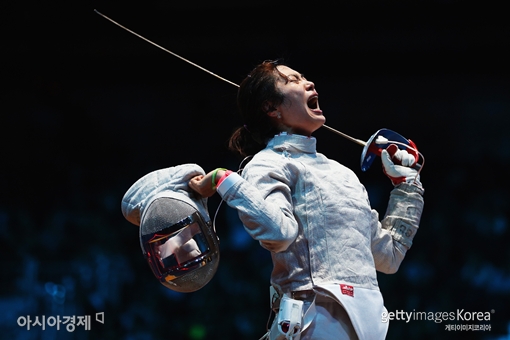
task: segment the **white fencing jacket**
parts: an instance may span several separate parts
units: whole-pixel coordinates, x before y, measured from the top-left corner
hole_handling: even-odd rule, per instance
[[[242,177],[233,172],[218,187],[218,192],[228,205],[238,210],[239,216],[249,234],[271,253],[274,266],[271,276],[271,284],[283,293],[305,290],[325,291],[343,305],[349,315],[360,339],[381,339],[386,334],[387,324],[381,324],[381,314],[384,310],[383,301],[378,286],[376,270],[386,273],[395,273],[411,244],[418,227],[423,207],[423,189],[415,185],[404,183],[392,190],[385,218],[380,223],[378,213],[372,209],[365,189],[353,171],[317,152],[315,138],[282,133],[271,140],[265,149],[256,154],[243,170]]]

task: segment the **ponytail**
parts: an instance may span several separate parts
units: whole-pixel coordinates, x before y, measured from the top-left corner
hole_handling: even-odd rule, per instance
[[[284,101],[283,95],[277,89],[276,83],[283,75],[278,71],[277,66],[280,65],[279,61],[265,61],[253,69],[240,85],[237,98],[238,108],[245,125],[236,129],[231,136],[229,142],[229,149],[244,157],[254,154],[265,148],[268,141],[279,132],[268,114]]]
[[[251,133],[246,125],[236,129],[231,136],[229,140],[228,146],[229,150],[233,151],[242,157],[246,157],[250,155],[253,155],[264,149],[267,143],[267,140],[258,138],[252,133]]]

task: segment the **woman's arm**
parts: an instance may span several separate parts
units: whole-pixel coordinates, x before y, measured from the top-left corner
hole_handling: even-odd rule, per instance
[[[250,169],[243,172],[246,179],[233,172],[218,185],[217,191],[226,203],[237,210],[247,232],[265,248],[273,252],[285,251],[298,235],[298,224],[293,215],[292,196],[290,187],[295,175],[293,175],[283,167],[270,162],[266,162],[255,165],[251,164]],[[190,181],[190,187],[204,196],[213,194],[214,190],[212,182],[213,171],[202,177],[198,176]],[[216,177],[221,179],[224,174],[224,170],[218,170]]]
[[[377,270],[388,274],[395,273],[398,269],[407,251],[412,246],[412,241],[419,227],[419,224],[424,205],[423,196],[423,189],[415,185],[406,183],[402,183],[392,190],[385,217],[380,223],[376,222],[372,233],[372,250]]]

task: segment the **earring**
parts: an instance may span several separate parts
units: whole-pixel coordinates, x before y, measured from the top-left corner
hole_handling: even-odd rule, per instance
[[[280,119],[281,119],[281,113],[279,112],[277,112],[277,118]]]

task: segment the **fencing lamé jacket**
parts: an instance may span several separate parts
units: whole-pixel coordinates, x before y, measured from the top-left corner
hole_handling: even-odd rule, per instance
[[[233,172],[218,187],[218,192],[228,205],[238,210],[239,216],[249,234],[271,253],[274,266],[270,283],[283,293],[315,289],[324,289],[337,299],[346,309],[358,333],[366,329],[367,303],[371,304],[374,315],[379,321],[384,308],[377,281],[376,270],[386,273],[395,273],[411,245],[418,227],[423,207],[423,190],[420,186],[404,183],[392,190],[384,219],[380,222],[378,213],[371,208],[366,190],[352,170],[316,152],[316,138],[282,133],[271,140],[265,149],[256,154],[243,170],[242,177]]]

